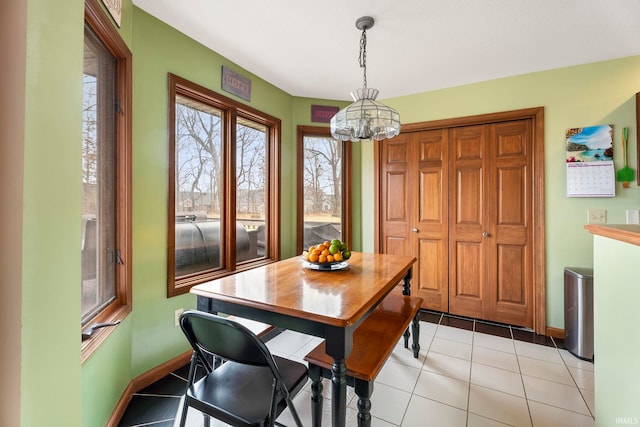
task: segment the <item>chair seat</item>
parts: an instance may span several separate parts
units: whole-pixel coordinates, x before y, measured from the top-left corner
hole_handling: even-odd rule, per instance
[[[269,414],[270,406],[270,396],[272,392],[273,382],[273,375],[269,367],[259,366],[252,366],[228,361],[195,383],[187,389],[186,396],[187,404],[224,422],[232,425],[263,426]],[[275,356],[273,357],[282,375],[283,380],[291,395],[295,395],[305,384],[307,379],[307,369],[304,364]],[[282,397],[278,402],[278,415],[286,406],[286,401]]]

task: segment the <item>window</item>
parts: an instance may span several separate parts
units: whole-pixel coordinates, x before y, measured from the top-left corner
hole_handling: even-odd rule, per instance
[[[317,127],[299,126],[297,134],[298,154],[298,200],[297,249],[299,253],[310,246],[327,240],[340,239],[349,246],[351,238],[350,227],[351,147],[350,143],[331,138],[329,128]]]
[[[130,124],[131,106],[131,54],[96,1],[88,0],[85,4],[85,17],[82,126],[82,221],[81,244],[82,295],[81,326],[84,327],[93,322],[113,321],[124,318],[131,310],[131,270],[130,265],[131,243],[131,176],[130,155],[131,128]],[[82,345],[83,361],[97,343],[92,340]],[[106,336],[107,332],[98,335]]]
[[[279,177],[278,173],[280,121],[265,114],[174,75],[169,74],[170,145],[169,198],[168,297],[187,292],[192,285],[270,262],[279,258],[279,216],[278,205]]]

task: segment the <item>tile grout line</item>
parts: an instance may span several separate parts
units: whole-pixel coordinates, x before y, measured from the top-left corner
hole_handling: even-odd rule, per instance
[[[574,377],[565,360],[557,346],[553,337],[551,337],[552,341],[556,347],[556,348],[561,359],[563,364],[569,373],[569,374],[577,389],[591,416],[594,420],[595,422],[595,415],[586,400],[581,388],[580,387]],[[575,369],[581,369],[579,368],[575,367],[577,368]]]
[[[470,406],[471,384],[471,374],[473,367],[474,350],[476,327],[476,322],[474,318],[473,323],[472,333],[471,352],[471,356],[469,372],[468,385],[468,390],[466,410],[466,421],[465,426],[469,427],[469,416]]]
[[[523,374],[518,353],[515,342],[516,341],[514,337],[513,330],[511,326],[509,326],[510,334],[511,332],[512,342],[517,363],[524,395],[530,422],[531,426],[534,427],[533,418],[531,412],[531,408],[529,403],[529,399],[527,395],[527,390],[525,386],[524,381]]]
[[[528,341],[526,335],[519,334],[519,339],[515,339],[515,329],[510,325],[494,325],[508,329],[508,337],[503,336],[507,334],[489,332],[491,330],[486,328],[485,332],[481,332],[477,330],[483,322],[476,319],[462,319],[472,322],[471,330],[472,334],[471,347],[470,366],[467,378],[468,386],[468,393],[466,405],[466,421],[464,425],[469,426],[470,422],[470,415],[479,416],[485,418],[484,416],[470,412],[471,375],[473,368],[474,361],[478,355],[475,351],[476,350],[475,335],[476,333],[487,333],[485,334],[511,339],[511,345],[513,349],[520,376],[528,412],[531,425],[534,426],[532,417],[532,413],[530,405],[530,399],[528,398],[524,383],[524,376],[521,365],[521,359],[516,349],[517,341],[527,342],[532,344],[545,345],[534,341],[537,340],[537,336],[533,336],[533,341]],[[419,365],[420,374],[424,371],[424,367],[431,351],[432,346],[437,334],[439,330],[446,331],[439,326],[445,326],[469,330],[464,326],[455,322],[451,325],[443,325],[445,313],[440,313],[433,321],[437,319],[437,323],[432,321],[425,321],[425,323],[429,323],[435,325],[434,331],[433,335],[424,349],[425,358]],[[595,419],[592,409],[589,406],[586,400],[585,395],[580,388],[576,380],[570,369],[570,367],[564,357],[562,357],[561,349],[553,338],[554,337],[549,337],[552,345],[546,344],[549,347],[554,347],[561,358],[562,364],[569,372],[573,383],[576,388],[580,393],[583,401],[593,419]],[[572,412],[584,416],[590,416],[588,415],[565,408],[547,404],[543,404],[566,411]],[[399,425],[402,426],[408,413],[409,405],[404,411]],[[150,422],[135,425],[140,427],[157,425],[158,421]],[[170,397],[181,397],[179,396],[163,395],[135,394],[145,396]],[[417,379],[409,396],[413,398],[417,385]],[[170,376],[186,381],[181,376],[176,373],[172,372]],[[440,402],[441,404],[455,408],[455,406]],[[580,369],[582,368],[571,366],[576,369]],[[530,357],[523,354],[522,357]],[[169,420],[162,420],[159,422],[167,421]],[[450,356],[448,353],[442,353]],[[538,402],[532,400],[531,402]],[[504,421],[494,420],[500,422]],[[301,347],[302,349],[306,344]],[[451,316],[447,316],[449,319]]]
[[[420,365],[418,377],[417,377],[410,395],[409,404],[413,398],[415,390],[418,380],[422,374],[424,369],[424,365],[426,364],[429,353],[437,332],[439,325],[442,320],[443,315],[441,312],[440,318],[436,327],[432,338],[429,342],[429,345],[425,352],[425,358],[421,365]],[[402,426],[402,424],[406,416],[407,412],[409,408],[409,405],[407,405],[402,416],[400,423],[398,427]],[[430,323],[429,321],[424,323]]]

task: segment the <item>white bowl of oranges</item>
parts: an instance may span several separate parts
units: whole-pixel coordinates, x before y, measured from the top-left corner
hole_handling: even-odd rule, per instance
[[[351,253],[346,244],[345,244],[338,239],[324,242],[310,247],[302,253],[302,259],[307,263],[306,267],[315,269],[330,270],[342,269],[347,267],[347,260],[351,257]]]

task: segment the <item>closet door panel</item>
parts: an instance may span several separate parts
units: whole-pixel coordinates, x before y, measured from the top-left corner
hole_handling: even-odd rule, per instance
[[[452,156],[449,165],[453,181],[450,185],[449,223],[449,270],[450,274],[449,297],[449,313],[473,317],[481,317],[484,309],[487,257],[483,234],[487,230],[486,197],[485,165],[487,132],[486,126],[469,126],[451,129]]]
[[[532,159],[532,124],[529,119],[493,124],[490,131],[495,144],[492,156],[493,170],[491,181],[492,200],[496,200],[492,227],[495,237],[487,242],[495,254],[495,263],[490,266],[491,270],[488,283],[488,300],[487,313],[489,319],[504,323],[533,327],[533,257],[532,196],[533,192]]]
[[[418,259],[417,266],[418,281],[414,281],[413,286],[416,290],[415,294],[423,298],[423,308],[441,311],[448,310],[448,186],[448,132],[445,128],[415,133],[413,142],[417,154],[416,173],[418,187],[413,196],[417,206],[412,231],[415,236],[415,252]]]
[[[411,199],[412,195],[411,182],[412,178],[410,137],[402,134],[391,140],[386,140],[381,146],[382,175],[381,188],[384,202],[381,208],[381,219],[382,223],[381,236],[381,251],[384,253],[402,255],[413,255],[413,244],[410,230],[413,205]]]

